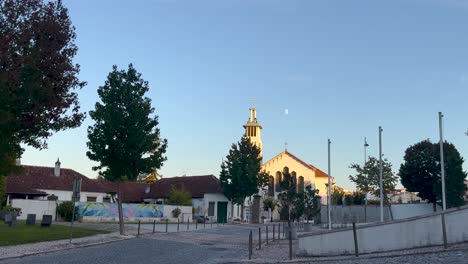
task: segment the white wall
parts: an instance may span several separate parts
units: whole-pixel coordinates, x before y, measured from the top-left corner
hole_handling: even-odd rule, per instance
[[[191,220],[192,222],[192,206],[180,206],[168,205],[164,205],[163,213],[163,217],[168,219],[168,220],[173,222],[177,222],[177,218],[173,217],[172,212],[175,208],[179,208],[181,211],[179,218],[181,222],[186,222],[188,218],[190,222]]]
[[[397,250],[443,244],[442,225],[442,214],[439,212],[424,216],[389,222],[390,223],[368,225],[357,227],[357,237],[360,253],[368,253]],[[318,234],[306,234],[299,237],[299,255],[322,256],[349,254],[354,253],[354,242],[352,229],[348,229]],[[456,243],[468,241],[468,206],[447,210],[445,213],[447,236],[448,243]]]
[[[27,214],[36,214],[36,221],[41,221],[43,215],[52,215],[53,219],[55,219],[56,211],[56,201],[30,200],[20,199],[11,199],[11,206],[14,207],[21,208],[22,214],[17,218],[24,221],[27,217]]]
[[[37,190],[43,191],[49,194],[50,195],[54,195],[58,197],[58,201],[71,201],[72,199],[72,191],[55,190],[47,189],[39,189]],[[88,192],[82,191],[80,194],[80,202],[87,202],[87,197],[95,197],[97,198],[96,202],[101,203],[103,202],[103,198],[106,197],[111,197],[106,193],[92,192]],[[46,199],[46,197],[43,198]]]
[[[391,208],[393,215],[393,219],[396,220],[408,218],[423,215],[429,214],[433,213],[433,204],[425,203],[416,203],[414,204],[393,204],[392,203]],[[441,207],[437,205],[437,211],[441,211]]]
[[[224,194],[220,193],[205,193],[203,201],[204,201],[205,215],[209,217],[212,221],[216,221],[217,219],[217,213],[218,202],[228,202],[228,206],[227,210],[229,216],[230,210],[230,205],[228,200]],[[208,216],[208,210],[209,204],[210,202],[214,202],[214,216]]]

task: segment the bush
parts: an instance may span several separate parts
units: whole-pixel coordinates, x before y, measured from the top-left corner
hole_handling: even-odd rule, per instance
[[[73,211],[73,204],[71,201],[67,201],[62,203],[57,207],[57,211],[61,218],[68,222],[70,222],[72,221]],[[75,207],[75,215],[74,219],[77,220],[78,220],[80,216],[78,207]]]
[[[191,206],[192,204],[191,200],[192,196],[190,192],[186,191],[183,189],[177,189],[173,186],[171,186],[171,190],[170,190],[168,199],[166,203],[166,204],[170,205],[187,206]]]
[[[11,212],[16,212],[17,216],[20,216],[22,212],[20,208],[13,207],[9,205],[7,205],[1,208],[2,211]]]
[[[172,210],[172,215],[174,218],[178,218],[180,216],[181,212],[180,208],[176,208]]]

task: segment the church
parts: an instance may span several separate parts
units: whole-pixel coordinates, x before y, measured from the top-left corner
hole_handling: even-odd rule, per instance
[[[299,191],[303,191],[307,185],[311,185],[313,189],[319,189],[319,194],[322,198],[322,203],[326,203],[328,176],[326,173],[314,166],[302,160],[286,149],[285,150],[262,164],[262,169],[270,174],[270,179],[268,187],[263,191],[263,195],[271,196],[276,198],[280,192],[280,184],[284,173],[289,173],[296,184]],[[248,121],[244,126],[245,130],[245,135],[260,149],[260,153],[263,157],[263,145],[261,136],[262,128],[257,119],[255,108],[250,108],[250,115]],[[248,200],[245,205],[250,205]],[[249,212],[245,212],[248,218]],[[333,177],[331,177],[331,181],[333,182]]]

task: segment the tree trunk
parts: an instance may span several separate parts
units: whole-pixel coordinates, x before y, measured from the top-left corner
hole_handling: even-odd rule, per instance
[[[122,203],[123,197],[121,189],[121,181],[118,181],[118,207],[119,223],[119,227],[120,233],[121,235],[125,235],[124,224],[123,220],[123,216]]]

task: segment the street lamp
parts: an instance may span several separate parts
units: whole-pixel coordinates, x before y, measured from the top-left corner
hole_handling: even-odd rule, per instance
[[[383,130],[381,126],[379,126],[379,164],[380,164],[379,168],[380,188],[380,221],[382,222],[384,221],[383,212],[383,171],[382,152],[382,132]]]
[[[331,230],[332,228],[331,209],[331,173],[330,154],[330,149],[331,141],[332,140],[328,139],[328,202],[327,200],[328,208],[328,221],[329,221],[328,225],[328,229]]]
[[[443,128],[442,130],[443,124],[443,119],[442,121],[443,116],[442,112],[439,112],[439,122],[440,142],[440,157],[441,171],[442,191],[442,199],[443,211],[447,210],[446,209],[446,203],[445,184],[445,173],[444,162],[443,143]]]

